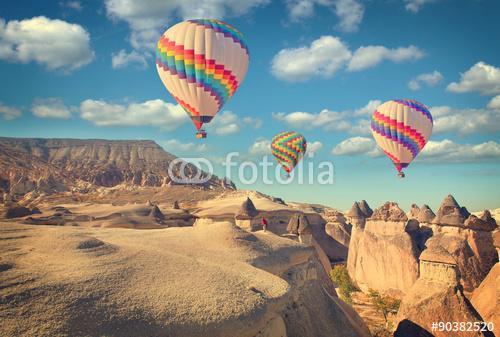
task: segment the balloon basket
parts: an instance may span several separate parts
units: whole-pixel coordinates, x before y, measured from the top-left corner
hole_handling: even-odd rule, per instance
[[[207,137],[206,131],[204,130],[199,130],[196,134],[196,138],[201,139],[203,139]]]
[[[405,174],[403,172],[399,172],[398,175],[398,176],[400,179],[405,178]]]

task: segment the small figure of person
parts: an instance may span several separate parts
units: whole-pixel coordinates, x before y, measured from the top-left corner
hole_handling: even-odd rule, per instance
[[[265,232],[267,231],[268,222],[267,222],[266,218],[262,218],[261,222],[264,233]]]

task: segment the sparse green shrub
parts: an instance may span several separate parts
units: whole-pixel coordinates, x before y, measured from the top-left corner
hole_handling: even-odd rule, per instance
[[[399,309],[401,302],[401,300],[388,296],[383,296],[378,292],[374,290],[370,289],[368,293],[368,298],[369,296],[371,302],[374,306],[378,312],[382,314],[386,323],[386,328],[393,328],[389,325],[393,324],[388,320],[390,314],[396,314]]]
[[[340,298],[344,301],[348,303],[352,304],[352,299],[351,295],[353,292],[358,290],[352,281],[345,266],[346,265],[335,265],[330,272],[330,277],[333,283],[338,287],[339,293]]]

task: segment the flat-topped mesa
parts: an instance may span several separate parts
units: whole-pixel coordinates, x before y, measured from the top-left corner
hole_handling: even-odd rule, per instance
[[[251,199],[248,197],[242,204],[238,212],[235,216],[235,222],[237,226],[244,229],[252,231],[256,229],[259,225],[257,217],[259,213]]]
[[[372,217],[373,211],[370,207],[366,201],[366,200],[363,199],[362,201],[358,203],[358,205],[361,211],[362,211],[366,218]]]
[[[336,210],[330,209],[325,209],[323,212],[323,218],[329,223],[335,223],[346,224],[346,218],[342,212]]]
[[[487,210],[486,209],[480,217],[474,216],[476,215],[471,215],[466,219],[464,224],[466,228],[473,230],[484,231],[492,231],[496,229],[497,225],[496,221],[493,217],[492,219],[491,213]]]
[[[416,204],[412,204],[408,213],[407,214],[408,218],[411,219],[417,219],[420,212],[420,208]]]
[[[428,205],[424,204],[420,209],[420,210],[416,218],[420,223],[431,223],[436,216],[434,212],[432,210]]]
[[[395,221],[407,221],[408,218],[404,211],[400,208],[396,202],[386,202],[385,204],[378,208],[374,211],[372,216],[371,216],[370,220]]]
[[[442,202],[435,218],[432,223],[437,224],[443,226],[454,226],[463,227],[465,220],[469,217],[470,213],[468,211],[465,207],[461,207],[452,195],[448,195]]]
[[[450,253],[445,248],[438,244],[431,244],[428,248],[424,250],[420,256],[420,278],[432,281],[443,282],[450,285],[458,285],[460,276],[456,261]]]

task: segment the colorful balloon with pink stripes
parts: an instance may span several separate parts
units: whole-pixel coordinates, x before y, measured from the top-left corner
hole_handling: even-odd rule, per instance
[[[371,123],[371,128],[373,136],[378,145],[392,161],[398,171],[399,177],[404,177],[403,169],[407,167],[420,152],[424,147],[432,134],[433,124],[433,119],[431,114],[426,106],[418,101],[406,99],[394,99],[386,102],[379,106],[373,113]]]

